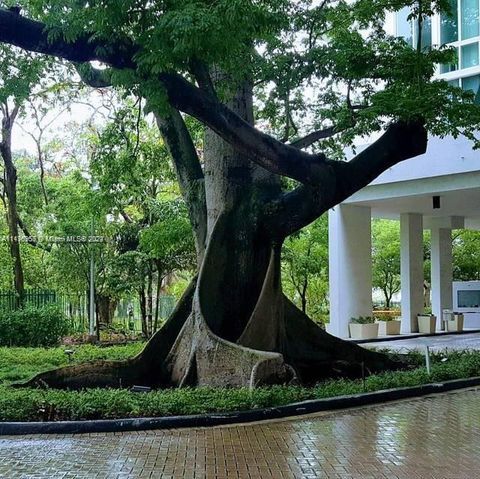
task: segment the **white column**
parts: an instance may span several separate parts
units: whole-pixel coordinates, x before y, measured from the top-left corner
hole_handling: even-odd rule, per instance
[[[401,299],[402,321],[402,333],[418,332],[418,322],[416,316],[423,312],[423,218],[421,214],[407,213],[400,215],[401,245]]]
[[[444,325],[442,319],[443,309],[449,309],[453,308],[452,287],[452,240],[451,229],[447,228],[432,228],[431,233],[431,279],[432,301],[432,312],[437,318],[437,329],[442,329]]]
[[[327,330],[333,335],[344,338],[349,337],[348,325],[352,317],[365,316],[372,316],[372,274],[371,251],[371,208],[349,205],[340,205],[329,212],[329,272],[330,294],[330,324]]]

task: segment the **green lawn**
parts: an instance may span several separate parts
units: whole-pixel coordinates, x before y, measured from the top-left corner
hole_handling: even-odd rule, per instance
[[[41,348],[0,347],[0,385],[4,385],[9,383],[27,380],[37,373],[63,366],[76,362],[83,362],[100,359],[124,359],[135,355],[143,348],[143,343],[133,343],[126,345],[106,347],[101,347],[90,345],[85,345],[72,347],[68,346],[47,349]],[[72,350],[76,352],[71,356],[71,362],[65,350]]]
[[[224,412],[276,406],[309,399],[323,398],[399,387],[414,386],[427,383],[469,377],[480,376],[480,352],[454,353],[446,357],[438,355],[432,357],[432,375],[428,375],[418,355],[410,355],[410,361],[418,367],[411,370],[370,376],[363,382],[359,380],[332,380],[310,388],[291,386],[279,386],[257,389],[253,391],[246,389],[226,389],[192,388],[155,391],[145,394],[138,394],[125,390],[86,390],[81,392],[31,389],[13,389],[8,386],[9,382],[27,379],[35,373],[69,363],[63,348],[50,349],[0,348],[0,421],[79,420],[86,419],[195,414],[211,412]],[[134,355],[142,348],[141,343],[104,348],[92,346],[78,346],[72,360],[77,362],[95,359],[120,359]]]

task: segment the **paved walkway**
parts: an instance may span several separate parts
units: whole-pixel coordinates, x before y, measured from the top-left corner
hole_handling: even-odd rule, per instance
[[[424,350],[427,344],[432,351],[459,350],[480,350],[480,333],[465,334],[444,335],[424,337],[411,337],[407,339],[403,339],[386,341],[380,341],[369,343],[364,343],[360,346],[371,348],[386,349],[401,352],[405,352],[409,350]]]
[[[430,479],[480,479],[480,388],[459,392],[284,421],[250,425],[202,429],[74,436],[50,436],[0,438],[0,478],[21,478],[216,478],[274,479],[289,478]]]

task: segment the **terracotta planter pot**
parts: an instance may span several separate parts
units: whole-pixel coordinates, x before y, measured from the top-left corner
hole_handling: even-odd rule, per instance
[[[401,321],[399,320],[391,320],[389,321],[378,321],[379,329],[379,335],[383,336],[386,335],[398,335],[400,334],[401,326]]]
[[[453,319],[454,320],[447,321],[447,331],[450,332],[458,332],[463,331],[464,325],[464,318],[463,314],[454,314]]]
[[[436,316],[434,315],[418,315],[417,318],[418,319],[419,333],[427,334],[431,334],[435,333],[436,329]]]
[[[363,324],[349,323],[350,337],[353,339],[372,339],[378,337],[379,326],[378,323]]]

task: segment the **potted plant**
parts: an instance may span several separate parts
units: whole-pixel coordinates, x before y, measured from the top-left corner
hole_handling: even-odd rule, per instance
[[[351,339],[370,339],[378,337],[379,326],[377,322],[376,324],[374,318],[370,316],[361,316],[357,318],[351,318],[351,321],[349,325],[350,335]]]
[[[417,316],[419,333],[428,334],[434,334],[436,330],[436,319],[437,319],[435,315],[428,312],[427,313],[419,314]]]
[[[458,332],[463,331],[464,325],[464,315],[461,313],[453,313],[453,317],[452,319],[447,321],[447,331],[450,332]]]
[[[379,335],[383,336],[388,335],[399,335],[401,328],[401,321],[397,318],[392,317],[390,314],[382,314],[380,313],[375,315],[375,319],[379,326]]]

